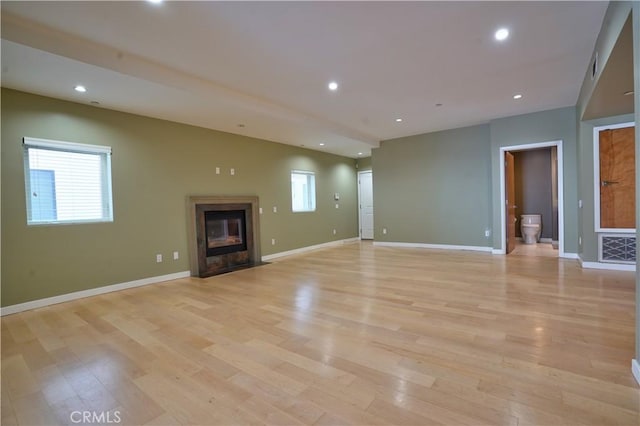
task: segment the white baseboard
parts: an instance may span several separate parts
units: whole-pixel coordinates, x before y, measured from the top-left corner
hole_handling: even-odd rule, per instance
[[[268,261],[283,257],[304,253],[310,251],[331,247],[339,246],[339,245],[351,243],[360,241],[360,237],[351,238],[323,243],[319,244],[290,250],[276,253],[268,255],[262,256],[262,261],[268,262]]]
[[[570,253],[564,252],[566,253],[559,254],[560,259],[561,258],[572,259],[579,259],[579,255],[576,253]]]
[[[504,249],[491,249],[491,253],[494,255],[505,255],[506,253]]]
[[[631,271],[636,272],[636,265],[632,264],[619,264],[615,263],[593,262],[589,262],[583,261],[581,257],[578,257],[582,268],[587,269],[613,270],[620,271]]]
[[[115,284],[51,297],[27,302],[0,308],[0,316],[4,316],[38,308],[102,294],[133,288],[188,277],[190,276],[190,271],[184,271],[160,276],[146,278],[123,283]]]
[[[414,243],[392,242],[382,242],[375,241],[373,246],[399,247],[408,248],[424,248],[431,249],[454,250],[460,250],[475,251],[488,252],[490,253],[494,250],[490,247],[478,246],[449,245],[436,244]]]
[[[637,359],[632,359],[632,372],[635,379],[640,386],[640,364]]]

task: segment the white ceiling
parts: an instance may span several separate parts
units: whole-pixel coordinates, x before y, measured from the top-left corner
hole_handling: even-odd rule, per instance
[[[2,2],[2,86],[83,103],[99,102],[100,106],[354,157],[365,156],[382,140],[486,122],[492,119],[575,104],[607,6],[607,2],[165,2],[157,5],[146,2]],[[502,44],[492,39],[495,29],[508,26],[512,36]],[[337,92],[327,91],[327,83],[333,79],[341,85]],[[89,90],[83,95],[72,90],[80,82]],[[517,101],[511,97],[518,92],[524,97]]]

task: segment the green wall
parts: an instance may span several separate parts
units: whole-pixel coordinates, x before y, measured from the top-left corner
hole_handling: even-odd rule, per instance
[[[591,68],[588,66],[584,76],[576,107],[577,112],[576,117],[578,172],[578,185],[579,197],[583,202],[583,208],[579,210],[578,219],[579,236],[582,237],[582,244],[578,251],[582,260],[588,262],[598,262],[598,246],[597,235],[594,230],[594,202],[593,127],[624,122],[634,121],[633,115],[602,118],[589,121],[582,121],[582,116],[588,105],[617,40],[632,9],[632,2],[611,2],[608,7],[594,49],[589,65],[592,63],[595,53],[598,52],[599,70],[593,79],[591,75]]]
[[[491,226],[490,148],[488,124],[383,141],[379,148],[373,150],[372,159],[374,174],[374,217],[376,241],[491,247],[489,238],[485,237],[485,230]],[[388,230],[386,235],[381,232],[384,227]]]
[[[356,168],[353,159],[201,128],[2,89],[1,189],[2,193],[2,306],[10,305],[97,287],[188,270],[186,199],[188,195],[257,195],[265,213],[260,216],[262,254],[266,255],[341,239],[358,237]],[[111,146],[114,217],[113,223],[27,227],[26,222],[22,141],[23,136]],[[290,174],[291,169],[309,170],[316,173],[317,211],[310,213],[291,213]],[[332,197],[335,191],[341,194],[338,210]],[[163,253],[164,263],[155,263],[156,253]],[[180,260],[172,260],[172,251],[180,251]],[[215,175],[215,167],[221,167],[221,175]],[[278,212],[272,213],[272,206],[277,206]],[[276,238],[276,245],[271,245],[271,238]],[[229,175],[233,166],[236,175]]]
[[[358,158],[357,163],[357,167],[358,171],[365,171],[372,170],[372,157],[368,157],[364,158]]]
[[[594,169],[594,144],[593,129],[596,127],[620,123],[633,122],[634,118],[633,114],[619,116],[578,122],[578,148],[579,170],[579,190],[580,198],[583,202],[583,207],[579,213],[579,234],[582,238],[582,245],[579,252],[583,261],[588,262],[598,262],[598,235],[595,231]]]
[[[582,119],[584,113],[592,96],[613,49],[627,19],[632,9],[633,4],[638,2],[622,1],[614,1],[609,3],[593,52],[585,73],[577,102],[577,115],[578,119]],[[593,79],[591,76],[591,65],[597,51],[598,55],[598,71]]]
[[[579,186],[579,194],[584,203],[584,207],[581,211],[579,217],[579,229],[583,237],[583,245],[580,251],[583,261],[597,261],[597,236],[594,231],[593,186],[593,127],[624,122],[635,121],[636,125],[636,170],[640,170],[640,132],[638,132],[638,123],[640,123],[640,53],[640,18],[640,2],[636,1],[632,2],[610,2],[598,36],[592,57],[598,52],[600,70],[592,80],[589,69],[586,71],[577,103],[576,129],[578,134]],[[633,35],[634,99],[634,114],[614,117],[607,117],[589,121],[582,121],[583,114],[592,100],[592,96],[617,40],[630,13],[632,14]],[[640,275],[636,274],[636,326],[635,359],[640,361]],[[640,200],[640,173],[636,173],[636,182],[637,200]],[[640,224],[640,208],[636,207],[636,222]],[[636,236],[640,242],[640,228],[637,227]]]
[[[564,231],[564,249],[566,253],[577,253],[578,246],[577,197],[576,120],[576,113],[574,107],[563,108],[498,119],[491,122],[491,153],[493,224],[493,247],[498,250],[502,245],[500,186],[500,147],[563,140],[563,151]]]
[[[577,253],[577,177],[575,107],[558,109],[498,119],[487,124],[383,141],[379,149],[373,149],[375,237],[377,241],[472,246],[499,249],[501,245],[500,186],[499,153],[501,147],[563,140],[564,190],[564,231],[565,253]],[[487,229],[491,230],[492,236],[484,237]],[[382,228],[387,228],[387,235],[382,233]]]

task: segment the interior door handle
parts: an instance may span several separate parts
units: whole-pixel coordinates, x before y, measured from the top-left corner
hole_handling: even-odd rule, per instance
[[[605,187],[608,186],[620,183],[617,181],[608,181],[605,180],[601,181],[601,186]]]

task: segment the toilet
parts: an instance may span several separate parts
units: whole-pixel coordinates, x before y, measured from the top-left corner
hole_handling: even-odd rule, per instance
[[[539,241],[542,227],[540,214],[525,214],[521,216],[521,233],[523,240],[525,244],[535,244]]]

